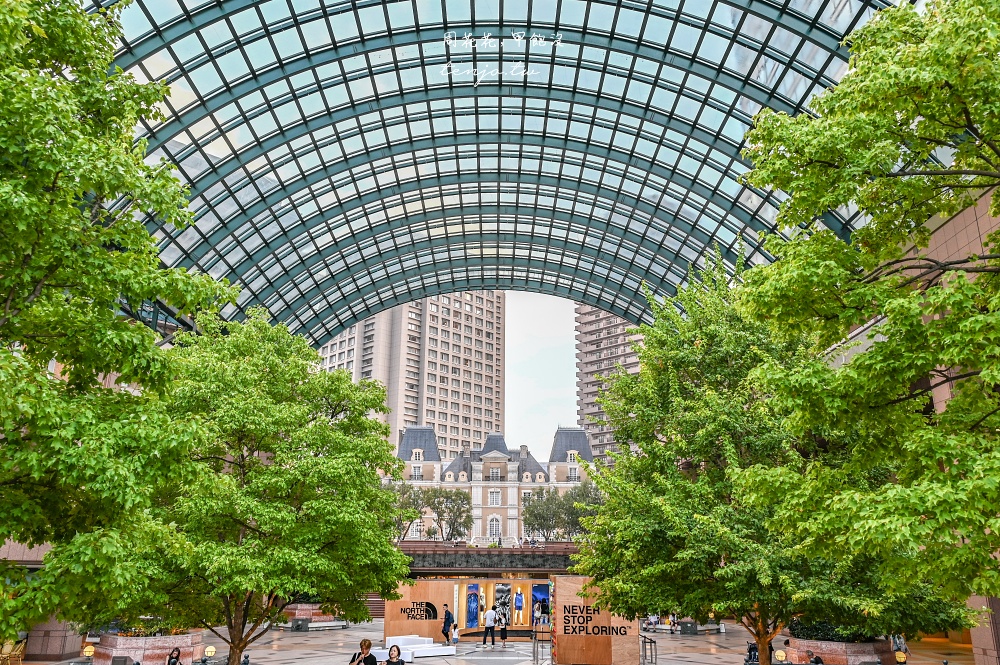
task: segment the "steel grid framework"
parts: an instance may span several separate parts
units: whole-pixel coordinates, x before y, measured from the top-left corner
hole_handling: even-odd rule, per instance
[[[847,65],[843,37],[888,3],[884,0],[407,0],[386,2],[331,0],[138,0],[121,13],[126,32],[116,63],[142,80],[164,80],[172,86],[162,121],[139,128],[154,158],[173,161],[190,188],[196,224],[180,231],[148,219],[166,264],[199,269],[243,286],[239,302],[222,313],[233,319],[259,303],[318,346],[350,324],[386,308],[428,295],[472,288],[528,290],[557,295],[598,306],[635,322],[649,319],[641,284],[660,294],[672,293],[690,268],[717,246],[731,267],[741,244],[751,264],[767,261],[757,233],[772,232],[782,193],[758,191],[738,182],[748,167],[739,152],[752,117],[762,106],[798,114],[815,92],[835,82]],[[849,210],[828,213],[825,225],[845,236],[860,222]],[[116,0],[90,0],[96,9]]]

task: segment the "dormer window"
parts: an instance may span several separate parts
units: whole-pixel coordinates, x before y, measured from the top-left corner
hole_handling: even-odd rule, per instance
[[[530,472],[525,472],[523,475],[523,482],[531,482],[531,476]]]
[[[450,472],[446,473],[446,481],[450,481],[448,482],[454,481],[454,474],[453,472]]]
[[[422,449],[415,449],[412,454],[412,461],[423,461],[423,454]]]
[[[467,473],[463,471],[459,473],[459,482],[466,482],[467,480]]]
[[[568,457],[567,461],[570,463],[575,463],[578,461],[577,458],[577,452],[575,451],[571,451],[568,453]]]
[[[544,482],[544,474],[540,472],[536,474],[536,482],[540,483]]]
[[[500,469],[497,467],[492,467],[490,470],[489,477],[491,481],[495,481],[500,480]]]

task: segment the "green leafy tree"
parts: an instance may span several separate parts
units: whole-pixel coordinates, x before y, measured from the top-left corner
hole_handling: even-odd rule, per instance
[[[121,316],[121,306],[157,299],[188,313],[233,294],[209,277],[161,267],[156,244],[140,220],[148,214],[179,227],[189,221],[184,190],[166,165],[145,163],[145,144],[133,144],[133,130],[141,118],[155,118],[166,88],[158,84],[140,84],[130,75],[111,70],[112,54],[121,34],[117,9],[88,14],[76,0],[25,0],[0,3],[0,248],[0,515],[0,542],[10,539],[29,545],[52,544],[43,569],[28,577],[21,568],[0,560],[0,641],[60,608],[66,618],[85,619],[92,608],[110,605],[144,573],[128,565],[123,556],[152,529],[143,514],[152,489],[186,457],[196,424],[167,414],[159,396],[171,378],[172,368],[153,331]],[[132,387],[127,392],[112,386],[115,381]]]
[[[597,509],[603,502],[603,496],[597,486],[589,478],[583,480],[580,484],[570,489],[560,497],[561,502],[558,527],[560,532],[571,539],[583,532],[582,519],[595,515]]]
[[[156,513],[162,522],[176,525],[177,536],[141,553],[149,574],[149,584],[137,591],[127,617],[154,615],[179,625],[203,625],[229,644],[229,665],[237,665],[244,650],[280,619],[283,608],[301,593],[319,599],[330,610],[351,620],[367,619],[366,594],[376,592],[385,598],[395,597],[397,585],[408,574],[408,559],[394,545],[397,537],[395,493],[383,486],[381,476],[398,475],[400,465],[387,441],[388,428],[369,414],[386,412],[384,389],[374,382],[353,383],[348,373],[319,371],[319,356],[302,337],[291,335],[285,326],[271,326],[263,309],[255,309],[244,324],[205,320],[203,336],[182,335],[174,352],[182,369],[170,404],[177,414],[201,418],[210,434],[195,447],[191,463],[198,470],[190,482],[171,487]]]
[[[743,468],[758,466],[799,470],[814,444],[788,436],[769,400],[752,379],[753,370],[765,362],[786,366],[802,349],[801,339],[780,340],[763,324],[748,319],[739,308],[722,260],[718,256],[705,272],[695,273],[674,298],[651,302],[656,322],[640,329],[645,342],[637,347],[641,372],[615,376],[599,400],[618,434],[639,446],[639,453],[620,452],[613,467],[597,467],[592,475],[605,500],[594,516],[581,519],[587,532],[577,538],[581,547],[576,571],[594,578],[589,588],[602,606],[631,618],[651,610],[676,611],[704,620],[710,612],[735,616],[757,642],[764,665],[769,664],[769,642],[794,618],[832,621],[848,632],[870,635],[936,626],[935,617],[960,626],[965,620],[964,606],[936,593],[934,587],[914,582],[894,594],[887,593],[881,579],[863,559],[835,561],[825,556],[805,556],[781,532],[769,529],[776,508],[735,482]]]
[[[525,532],[533,534],[538,534],[547,541],[555,539],[560,527],[563,509],[563,503],[557,491],[540,488],[534,491],[530,497],[525,502],[522,508],[522,522]]]
[[[896,258],[902,244],[927,237],[926,220],[939,213],[953,213],[975,203],[981,192],[1000,184],[1000,116],[995,108],[1000,89],[1000,6],[991,0],[936,0],[919,10],[909,3],[878,12],[870,22],[849,36],[851,55],[848,71],[837,85],[810,100],[811,112],[794,117],[767,109],[759,113],[747,138],[746,156],[755,164],[748,181],[762,187],[777,187],[792,194],[782,206],[778,220],[788,227],[812,223],[819,215],[842,206],[858,206],[871,220],[856,236],[855,244],[865,252]],[[1000,216],[1000,199],[993,198],[992,214]]]
[[[851,37],[851,67],[840,83],[811,102],[814,113],[793,118],[767,111],[758,116],[745,153],[756,165],[747,178],[756,185],[778,187],[790,192],[779,217],[787,225],[807,224],[830,208],[855,207],[871,221],[846,243],[826,231],[768,243],[778,262],[748,273],[748,311],[777,330],[812,336],[819,350],[842,344],[827,355],[815,354],[790,365],[766,364],[760,375],[790,433],[816,442],[830,453],[813,458],[804,477],[786,468],[757,469],[755,491],[782,506],[774,517],[812,552],[845,552],[876,557],[891,580],[928,579],[950,586],[956,594],[1000,594],[1000,569],[994,554],[1000,547],[996,507],[1000,502],[1000,338],[997,235],[987,237],[985,253],[941,261],[924,255],[917,249],[927,241],[930,216],[953,214],[999,183],[1000,157],[1000,5],[986,0],[931,2],[920,13],[907,4],[883,11]],[[872,467],[887,469],[889,482],[870,483]],[[853,334],[865,344],[861,350],[841,343]],[[994,190],[990,211],[1000,214],[1000,199]]]
[[[465,536],[473,526],[473,520],[471,498],[469,493],[460,489],[433,488],[426,490],[426,505],[437,527],[437,532],[441,535],[443,540],[453,540]]]
[[[396,495],[396,502],[397,510],[395,514],[395,522],[398,535],[397,543],[405,539],[413,523],[420,519],[427,506],[428,497],[426,491],[405,482],[399,482],[392,485]]]

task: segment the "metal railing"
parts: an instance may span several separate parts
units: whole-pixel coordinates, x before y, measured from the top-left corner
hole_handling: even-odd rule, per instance
[[[551,661],[551,625],[547,623],[543,624],[537,624],[532,627],[532,659],[533,663],[541,663]]]
[[[655,640],[645,635],[640,635],[641,640],[640,645],[640,663],[656,663],[657,659],[657,644]]]

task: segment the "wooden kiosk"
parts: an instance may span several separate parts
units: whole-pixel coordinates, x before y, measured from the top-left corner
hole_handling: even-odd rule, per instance
[[[551,623],[553,665],[634,665],[640,658],[639,621],[628,621],[594,607],[593,600],[579,595],[588,578],[580,576],[555,575],[548,578],[419,579],[412,586],[400,585],[401,599],[386,602],[384,637],[410,635],[442,640],[444,605],[448,605],[458,624],[460,641],[481,641],[483,636],[483,613],[493,605],[508,618],[508,641],[531,641],[533,607],[537,602],[542,607],[544,620]]]

